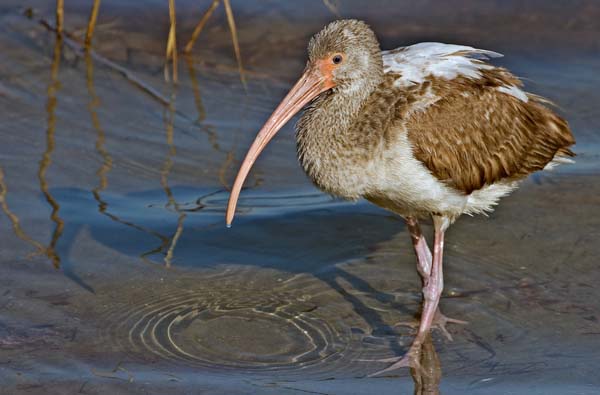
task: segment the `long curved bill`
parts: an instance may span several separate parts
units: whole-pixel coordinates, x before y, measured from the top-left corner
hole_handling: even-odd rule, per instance
[[[260,154],[269,142],[275,135],[287,122],[291,118],[308,103],[321,93],[333,87],[332,82],[324,77],[320,67],[313,66],[306,69],[302,76],[282,101],[269,118],[257,135],[246,156],[240,168],[231,191],[226,214],[226,222],[228,227],[230,226],[234,216],[238,198],[244,182],[252,166]]]

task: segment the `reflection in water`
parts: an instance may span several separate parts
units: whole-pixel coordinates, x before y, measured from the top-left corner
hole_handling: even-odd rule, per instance
[[[231,151],[227,152],[226,157],[226,159],[223,164],[219,170],[219,179],[221,184],[225,189],[229,190],[231,188],[228,186],[227,179],[227,172],[230,167],[233,163],[235,157],[232,149]],[[259,184],[261,179],[257,179],[255,186]]]
[[[179,204],[176,200],[168,183],[168,177],[173,165],[173,159],[176,155],[176,148],[174,144],[174,127],[175,103],[176,95],[174,91],[171,96],[171,101],[164,113],[166,132],[167,154],[160,173],[161,177],[160,182],[167,196],[168,200],[166,207],[174,209],[178,214],[178,218],[176,230],[169,242],[165,258],[165,265],[170,268],[174,250],[178,240],[183,230],[183,225],[186,215],[180,208]],[[160,251],[165,247],[161,246]]]
[[[202,101],[200,90],[193,59],[191,55],[185,53],[185,59],[188,66],[188,70],[194,96],[194,100],[198,114],[197,122],[199,122],[202,129],[207,135],[209,142],[215,151],[225,154],[225,159],[218,172],[220,184],[226,189],[229,189],[229,184],[227,180],[227,172],[234,162],[235,158],[234,153],[236,147],[232,147],[229,151],[222,150],[218,142],[218,134],[212,125],[201,123],[206,118],[206,113]],[[260,180],[257,180],[255,186],[259,185]]]
[[[6,184],[4,180],[4,173],[2,168],[0,166],[0,206],[12,224],[13,230],[16,236],[35,247],[37,254],[43,254],[46,249],[42,244],[35,240],[25,233],[21,227],[19,217],[9,209],[6,197],[8,192]]]
[[[62,35],[57,34],[55,42],[53,60],[51,68],[51,78],[50,83],[47,89],[47,103],[46,107],[47,115],[46,148],[42,158],[39,163],[38,176],[41,190],[52,209],[50,217],[55,224],[55,228],[52,235],[50,244],[45,251],[46,255],[51,259],[55,268],[60,268],[60,258],[55,249],[56,245],[64,230],[64,222],[58,215],[60,208],[59,204],[50,193],[46,177],[46,173],[52,161],[51,156],[55,147],[55,139],[56,117],[57,93],[60,88],[60,84],[58,77],[63,40]]]
[[[192,85],[194,100],[195,104],[198,114],[197,122],[201,122],[205,120],[206,116],[206,113],[203,105],[199,87],[198,82],[196,75],[192,57],[187,52],[184,56],[187,65],[190,78]]]
[[[411,375],[415,386],[414,395],[439,395],[439,386],[442,375],[440,361],[432,341],[431,334],[429,334],[421,347],[421,351],[418,357],[419,359],[410,370]]]
[[[184,221],[186,217],[186,212],[200,210],[202,206],[197,206],[191,209],[181,207],[181,204],[177,201],[169,184],[168,178],[174,164],[173,160],[177,152],[174,140],[174,122],[176,113],[175,104],[176,94],[171,95],[169,102],[165,109],[164,116],[164,121],[166,132],[167,153],[160,171],[160,183],[167,197],[166,209],[174,210],[178,215],[177,226],[172,236],[168,236],[126,220],[110,212],[108,202],[103,199],[101,194],[108,186],[108,177],[113,165],[113,160],[106,147],[106,136],[99,119],[96,109],[101,105],[94,86],[94,73],[93,54],[92,50],[85,50],[84,55],[86,70],[86,82],[89,98],[88,109],[91,116],[92,126],[97,136],[95,146],[96,150],[102,159],[102,164],[96,173],[99,178],[98,184],[92,191],[94,198],[98,203],[99,212],[114,221],[153,236],[160,240],[160,245],[141,254],[140,258],[150,264],[149,257],[155,254],[165,252],[164,262],[167,267],[171,266],[176,245],[183,232]],[[224,153],[226,157],[219,171],[219,178],[222,184],[226,186],[226,174],[234,159],[233,150],[226,152],[220,148],[217,140],[218,136],[213,127],[205,124],[201,124],[201,129],[208,134],[209,141],[216,152]],[[197,109],[199,121],[203,120],[206,114],[204,109],[192,58],[186,57]]]
[[[106,136],[101,126],[96,110],[99,107],[100,103],[94,88],[93,61],[90,50],[86,50],[84,54],[86,66],[86,83],[90,100],[88,106],[92,121],[92,125],[97,135],[95,146],[96,150],[103,160],[102,164],[97,173],[99,180],[98,186],[92,190],[93,197],[98,203],[98,208],[99,212],[114,221],[145,233],[156,237],[161,240],[162,245],[166,245],[169,239],[157,232],[147,229],[132,222],[124,220],[108,211],[108,203],[102,198],[101,194],[108,186],[108,174],[112,168],[113,161],[105,145]],[[140,256],[145,260],[146,252]]]
[[[112,168],[112,159],[105,146],[105,134],[100,124],[96,109],[101,104],[95,92],[93,76],[93,61],[88,50],[85,53],[86,75],[86,83],[90,100],[88,106],[92,121],[92,125],[97,134],[97,137],[95,145],[96,150],[102,158],[103,162],[100,168],[96,173],[99,177],[99,183],[97,187],[92,190],[94,196],[99,203],[99,208],[101,212],[106,211],[106,203],[101,201],[100,194],[108,185],[108,181],[107,176]]]

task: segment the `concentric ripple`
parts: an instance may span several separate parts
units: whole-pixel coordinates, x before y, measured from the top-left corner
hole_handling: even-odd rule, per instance
[[[246,294],[240,290],[234,291],[225,289],[213,290],[209,292],[193,292],[148,304],[137,313],[137,320],[129,331],[129,338],[132,344],[142,347],[165,358],[181,360],[192,364],[217,365],[245,368],[266,367],[281,367],[292,364],[304,364],[316,361],[335,353],[331,328],[305,314],[311,307],[286,300],[285,295],[274,295],[269,299],[235,300],[235,294]]]
[[[162,281],[146,280],[120,286],[120,297],[103,303],[107,310],[104,321],[107,325],[100,342],[110,344],[133,359],[142,363],[166,361],[179,365],[216,371],[233,370],[285,374],[286,377],[310,374],[312,378],[346,375],[364,375],[366,370],[376,371],[381,365],[370,361],[402,354],[414,335],[395,327],[394,323],[408,319],[420,302],[410,250],[399,249],[395,239],[379,244],[366,258],[347,262],[319,273],[317,277],[309,273],[294,274],[253,266],[225,265],[212,269],[178,273],[170,271]],[[466,244],[456,244],[447,250],[448,286],[443,302],[445,308],[452,307],[460,314],[459,318],[478,323],[460,330],[456,345],[448,344],[447,349],[469,356],[469,360],[485,362],[494,356],[493,347],[497,333],[509,334],[512,342],[524,342],[527,331],[513,321],[514,311],[498,312],[492,307],[504,302],[507,298],[522,299],[523,293],[539,293],[543,291],[531,286],[522,287],[516,271],[502,268],[511,265],[496,254],[479,256]],[[373,270],[372,260],[377,262],[377,271]]]
[[[150,354],[160,359],[196,367],[245,370],[283,370],[302,369],[326,362],[329,367],[334,360],[338,364],[356,352],[350,322],[344,322],[344,309],[339,309],[339,316],[332,316],[328,308],[326,312],[310,299],[331,291],[328,287],[310,276],[295,276],[291,279],[281,280],[274,286],[272,276],[270,285],[253,279],[245,281],[243,273],[230,273],[206,279],[195,285],[183,285],[176,290],[160,291],[157,298],[141,301],[135,296],[136,303],[125,311],[121,311],[108,318],[115,324],[109,328],[108,339],[133,356],[147,360]]]

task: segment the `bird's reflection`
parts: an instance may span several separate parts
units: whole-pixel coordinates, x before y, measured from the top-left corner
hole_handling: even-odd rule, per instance
[[[47,102],[46,106],[47,116],[46,145],[46,149],[39,163],[38,176],[41,190],[52,210],[50,217],[51,221],[55,224],[50,243],[45,250],[45,254],[50,258],[56,268],[60,267],[60,257],[56,252],[56,246],[64,230],[64,221],[59,217],[60,206],[56,200],[49,191],[49,185],[47,179],[47,171],[52,162],[52,156],[55,146],[56,113],[57,99],[57,94],[60,88],[60,83],[58,79],[63,41],[62,35],[57,33],[55,41],[51,71],[51,78],[47,90]]]
[[[434,345],[432,341],[431,334],[429,334],[421,346],[421,352],[416,356],[411,368],[409,369],[414,382],[414,395],[437,395],[440,393],[439,388],[442,374],[440,361]]]

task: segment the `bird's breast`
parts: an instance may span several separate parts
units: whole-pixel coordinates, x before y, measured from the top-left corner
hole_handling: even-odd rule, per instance
[[[354,200],[363,196],[373,175],[371,170],[380,150],[381,142],[381,131],[363,127],[360,122],[365,114],[363,110],[363,101],[337,94],[323,95],[309,108],[305,111],[297,125],[296,133],[298,158],[301,165],[314,184],[327,193],[340,197]]]
[[[363,196],[368,186],[371,164],[371,159],[354,150],[350,150],[341,142],[335,138],[317,139],[298,137],[298,159],[303,169],[314,184],[326,193],[350,200],[355,200]]]

